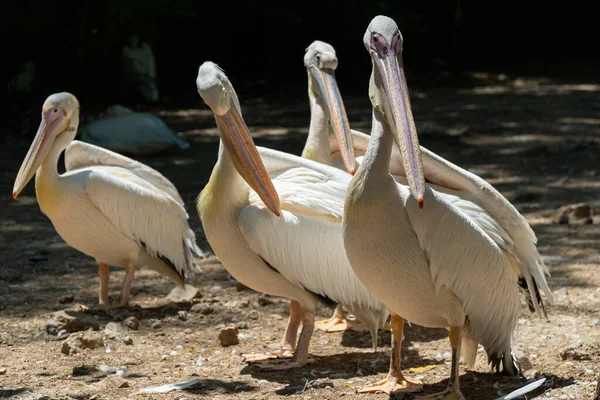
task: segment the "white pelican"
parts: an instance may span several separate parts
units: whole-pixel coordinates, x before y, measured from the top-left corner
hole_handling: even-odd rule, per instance
[[[199,67],[197,86],[199,94],[214,113],[221,138],[219,156],[208,183],[199,196],[197,206],[207,239],[223,265],[234,278],[256,291],[291,299],[290,318],[280,350],[275,356],[285,357],[294,352],[292,360],[271,360],[264,367],[278,369],[300,367],[308,363],[308,347],[314,327],[314,313],[319,301],[334,302],[345,305],[362,321],[376,331],[379,324],[387,315],[386,307],[363,286],[353,273],[344,250],[341,231],[341,219],[344,195],[351,176],[345,172],[311,160],[264,148],[256,148],[241,114],[238,98],[230,82],[220,68],[212,62],[206,62]],[[274,356],[248,357],[247,360],[263,360]],[[296,347],[296,336],[300,322],[303,327]],[[341,134],[348,135],[343,128]]]
[[[333,70],[337,67],[337,58],[334,48],[325,42],[315,41],[306,50],[304,61],[309,77],[309,96],[311,108],[311,118],[309,134],[303,153],[304,157],[313,159],[325,164],[352,171],[362,160],[367,149],[370,136],[355,130],[350,130],[353,142],[342,142],[332,133],[336,125],[330,123],[329,115],[333,114],[327,104],[340,104],[339,110],[345,115],[340,121],[347,121],[342,99],[336,84]],[[476,204],[487,212],[512,237],[525,237],[524,247],[516,248],[525,259],[533,254],[533,264],[537,261],[537,252],[526,246],[535,246],[535,237],[524,219],[512,205],[490,185],[475,175],[455,165],[425,148],[421,147],[424,176],[425,180],[444,193],[450,195],[451,201],[457,201],[456,197]],[[316,322],[316,327],[328,332],[345,330],[352,325],[345,318],[341,305],[339,304],[330,320]],[[525,276],[519,276],[519,284],[524,290],[531,310],[545,312],[535,284],[535,277],[528,282]],[[393,147],[390,163],[390,171],[398,183],[406,183],[406,177],[401,154],[398,148]],[[463,336],[462,357],[469,368],[473,368],[476,358],[478,342],[471,336]],[[373,392],[394,390],[385,379],[379,384],[362,388],[359,392]],[[401,343],[393,338],[392,363],[400,350]],[[402,329],[403,323],[397,316],[391,316],[396,330]],[[348,159],[356,155],[355,164],[348,166]],[[534,290],[535,303],[529,290],[531,286]],[[343,153],[338,150],[343,147],[347,147]],[[349,155],[344,159],[345,154]]]
[[[197,257],[203,255],[195,242],[195,236],[187,222],[188,216],[181,198],[175,187],[162,175],[148,166],[104,149],[77,141],[73,141],[79,121],[79,103],[76,97],[69,93],[57,93],[48,97],[43,106],[41,124],[16,178],[12,194],[15,199],[35,174],[36,195],[41,211],[49,217],[57,232],[67,244],[96,260],[99,266],[100,285],[99,296],[100,306],[108,306],[109,265],[123,267],[126,271],[119,306],[127,306],[135,268],[145,265],[183,286],[185,274],[192,272],[197,263]],[[66,147],[65,161],[67,172],[61,175],[57,171],[58,158]]]
[[[305,51],[304,62],[308,76],[308,92],[310,108],[310,125],[306,143],[302,153],[302,157],[342,169],[346,169],[352,175],[355,171],[356,160],[355,162],[354,148],[351,141],[343,140],[344,136],[340,134],[335,134],[335,129],[344,129],[350,131],[349,124],[344,105],[335,77],[335,71],[338,61],[335,50],[330,44],[317,40],[309,45]],[[315,322],[315,328],[328,332],[337,332],[345,330],[351,327],[358,328],[358,324],[354,325],[348,320],[341,304],[337,305],[331,318]],[[332,155],[330,140],[335,141],[336,149],[345,149],[345,151],[337,151]],[[374,328],[367,327],[372,333]],[[376,336],[372,339],[376,344]]]
[[[496,191],[482,180],[474,180],[481,186],[472,189],[469,200],[452,194],[452,190],[434,185],[426,186],[423,166],[402,63],[402,37],[395,22],[388,17],[378,16],[372,20],[364,36],[364,43],[374,63],[368,92],[373,106],[373,126],[367,151],[348,188],[343,219],[345,248],[352,267],[363,283],[386,304],[393,314],[425,327],[449,327],[452,352],[452,368],[447,391],[427,398],[463,399],[459,386],[458,360],[463,336],[472,337],[483,345],[493,366],[498,368],[501,362],[505,370],[514,374],[517,369],[511,350],[512,334],[521,309],[517,281],[522,277],[531,293],[535,293],[534,307],[539,307],[538,284],[551,302],[552,297],[545,279],[543,262],[535,246],[535,236],[524,218]],[[390,159],[394,141],[400,150],[408,185],[397,182],[390,174]],[[398,359],[386,379],[390,385],[411,387],[402,375]],[[473,186],[463,177],[455,191],[461,192]],[[507,230],[497,222],[506,217]],[[444,180],[444,176],[438,173],[437,179]]]
[[[139,156],[155,154],[175,146],[184,149],[191,147],[189,143],[176,135],[174,131],[164,123],[162,119],[151,113],[134,112],[123,107],[118,109],[113,106],[107,111],[111,112],[107,117],[90,122],[82,126],[79,130],[81,140],[120,153],[132,154]]]

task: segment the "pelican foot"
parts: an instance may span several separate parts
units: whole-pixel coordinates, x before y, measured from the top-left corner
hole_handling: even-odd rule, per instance
[[[453,390],[449,388],[444,391],[444,392],[427,395],[423,396],[419,396],[415,397],[415,400],[466,400],[462,393],[458,390]]]
[[[329,333],[334,332],[341,332],[347,330],[351,327],[351,324],[347,317],[338,317],[334,315],[333,317],[326,320],[315,322],[315,328],[322,331]]]
[[[412,393],[421,390],[423,386],[421,381],[411,378],[407,378],[402,375],[398,376],[400,377],[389,375],[387,377],[371,385],[364,386],[358,390],[358,393],[376,393],[383,392],[389,395],[400,392],[405,392]]]
[[[281,349],[279,350],[263,354],[258,353],[254,354],[246,354],[242,356],[245,362],[250,363],[260,362],[275,359],[292,359],[294,352],[290,349]]]
[[[262,370],[285,370],[297,368],[301,368],[307,365],[312,364],[317,362],[317,359],[311,357],[307,357],[306,360],[295,360],[294,358],[286,359],[274,359],[268,360],[256,365]]]

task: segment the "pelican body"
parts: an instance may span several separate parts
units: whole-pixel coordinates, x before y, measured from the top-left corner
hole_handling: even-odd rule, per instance
[[[122,290],[120,306],[128,305],[130,288],[136,267],[147,266],[183,286],[186,273],[192,272],[197,265],[197,258],[203,254],[195,242],[195,235],[189,227],[183,201],[173,184],[152,168],[128,158],[96,146],[73,140],[79,123],[79,102],[71,93],[58,93],[50,96],[44,103],[40,127],[16,178],[13,193],[15,199],[35,174],[36,197],[41,211],[50,219],[57,232],[70,246],[95,259],[99,264],[100,285],[99,306],[108,306],[108,265],[126,268],[126,275]],[[66,149],[65,160],[67,172],[61,175],[57,171],[57,165],[60,154]]]
[[[274,356],[286,357],[293,353],[292,360],[271,360],[262,366],[266,368],[288,368],[304,366],[308,361],[308,347],[314,326],[314,312],[319,302],[344,304],[363,321],[374,320],[373,327],[388,315],[385,306],[370,293],[355,276],[345,254],[342,238],[341,223],[344,195],[351,176],[346,172],[306,159],[266,148],[256,148],[241,114],[239,103],[233,87],[221,69],[215,63],[205,62],[199,69],[197,83],[199,94],[214,113],[221,138],[219,156],[208,183],[199,196],[197,206],[207,239],[224,266],[234,278],[256,291],[291,299],[291,314],[281,348]],[[300,322],[303,327],[296,347],[296,336]],[[249,356],[248,361],[257,361],[265,358]]]
[[[458,359],[464,337],[470,337],[483,345],[493,366],[497,368],[501,364],[508,373],[515,374],[517,369],[511,350],[512,335],[520,310],[519,284],[522,279],[532,294],[542,289],[551,301],[551,295],[545,279],[543,263],[535,247],[535,236],[524,218],[489,185],[481,185],[478,192],[470,187],[469,175],[452,183],[445,179],[446,187],[425,183],[425,171],[409,99],[401,55],[403,41],[396,23],[388,17],[378,16],[372,20],[364,37],[364,43],[374,63],[368,93],[373,106],[373,122],[371,136],[366,152],[348,188],[343,218],[345,248],[352,267],[359,278],[389,309],[392,314],[422,326],[449,328],[452,351],[452,366],[448,389],[441,394],[427,397],[431,399],[464,399],[460,391],[458,376]],[[393,146],[399,148],[403,177],[395,179],[390,173]],[[403,379],[397,361],[389,371],[399,380]],[[431,176],[444,183],[443,176],[432,167]],[[533,307],[540,307],[541,298],[537,295]],[[450,169],[455,177],[461,177],[460,171]],[[443,161],[432,157],[440,166]]]
[[[156,154],[176,145],[181,149],[186,149],[190,147],[189,143],[177,136],[175,132],[163,122],[163,120],[153,114],[136,112],[126,109],[127,111],[120,110],[118,115],[109,115],[105,118],[90,122],[80,129],[81,140],[119,153],[140,156]],[[113,110],[119,106],[113,106]]]
[[[316,40],[307,47],[304,58],[304,64],[307,70],[308,80],[308,93],[311,116],[307,140],[302,153],[302,157],[341,169],[347,170],[351,174],[355,173],[356,165],[353,142],[345,138],[342,130],[352,135],[344,105],[335,76],[338,61],[335,50],[330,44]],[[377,333],[380,324],[387,319],[387,314],[381,322],[369,317],[365,325],[348,319],[341,305],[337,305],[331,319],[315,322],[315,327],[326,332],[337,332],[352,328],[361,330],[366,324],[366,329],[371,332],[374,350],[376,349]],[[334,142],[335,154],[332,154],[330,141]]]

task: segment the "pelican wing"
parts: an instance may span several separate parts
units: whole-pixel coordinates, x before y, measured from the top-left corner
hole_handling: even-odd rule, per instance
[[[85,190],[93,204],[125,235],[144,247],[150,256],[168,259],[180,274],[190,272],[197,261],[193,257],[195,242],[195,236],[187,224],[188,215],[182,205],[167,194],[149,182],[141,178],[131,171],[123,168],[111,167],[95,167],[90,173],[85,183]]]
[[[536,246],[537,238],[527,221],[509,201],[490,184],[478,176],[454,164],[431,151],[421,146],[422,158],[425,179],[431,187],[443,193],[454,195],[477,205],[494,220],[498,223],[509,236],[514,244],[514,253],[520,274],[524,278],[530,295],[534,293],[537,301],[532,301],[532,306],[539,312],[543,312],[543,304],[539,295],[538,287],[544,292],[549,302],[553,302],[552,294],[548,286],[545,275],[549,275]],[[401,155],[398,149],[394,146],[390,163],[390,172],[398,182],[405,183],[405,173]],[[370,136],[361,132],[352,130],[352,135],[357,155],[366,150]],[[339,152],[336,140],[330,140],[333,155]],[[357,159],[357,165],[363,160],[361,155]],[[334,158],[335,165],[342,165]]]
[[[319,296],[364,312],[386,316],[385,306],[371,294],[355,275],[345,253],[342,234],[342,219],[345,196],[350,175],[319,163],[289,155],[280,155],[261,151],[264,164],[283,166],[286,159],[288,163],[286,168],[277,168],[272,179],[281,201],[282,215],[278,218],[270,212],[254,192],[249,193],[250,204],[241,211],[239,219],[239,226],[250,247],[288,280]],[[289,168],[292,163],[297,166]]]
[[[530,294],[535,294],[537,301],[532,302],[534,307],[538,312],[543,312],[543,305],[539,296],[538,287],[543,290],[549,302],[553,303],[553,298],[545,277],[548,273],[536,246],[537,239],[528,222],[508,200],[490,184],[480,177],[453,164],[429,150],[422,148],[423,162],[426,180],[432,183],[452,190],[460,197],[478,205],[488,214],[502,226],[512,239],[520,275],[525,279]]]
[[[413,198],[408,196],[406,208],[411,224],[421,247],[429,261],[431,276],[437,290],[444,286],[450,290],[460,299],[469,318],[475,335],[486,348],[488,355],[502,352],[510,348],[509,338],[502,334],[508,328],[513,329],[520,311],[520,303],[517,276],[514,272],[509,255],[457,204],[453,204],[441,194],[427,188],[425,195],[425,208],[422,212]]]
[[[346,191],[351,178],[350,175],[339,169],[293,155],[265,148],[259,147],[258,150],[279,195],[282,209],[292,212],[321,219],[340,222],[342,218]],[[250,194],[250,203],[256,206],[261,206],[262,202],[253,190]]]
[[[129,170],[141,178],[149,182],[157,188],[170,196],[183,207],[184,203],[180,195],[175,187],[169,180],[156,170],[144,164],[107,149],[80,141],[74,140],[67,148],[65,154],[65,163],[67,171],[88,167],[97,166],[110,166],[123,168]]]

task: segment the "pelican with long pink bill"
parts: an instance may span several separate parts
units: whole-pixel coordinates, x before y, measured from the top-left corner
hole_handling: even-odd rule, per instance
[[[357,135],[350,128],[345,108],[335,75],[335,71],[338,65],[338,59],[334,48],[328,43],[316,40],[307,47],[304,57],[304,64],[307,70],[308,80],[308,93],[311,116],[308,135],[301,157],[346,170],[353,175],[356,168],[356,161],[352,136]],[[348,318],[341,304],[337,305],[332,316],[328,319],[315,322],[315,328],[326,332],[337,332],[349,329],[361,330],[365,328],[370,332],[375,350],[377,341],[377,334],[379,327],[384,325],[389,313],[384,309],[381,314],[364,322]],[[331,152],[332,147],[336,149],[335,153]]]
[[[178,191],[171,182],[157,171],[143,164],[100,147],[73,140],[79,123],[79,103],[76,97],[69,93],[57,93],[48,97],[43,106],[41,124],[15,180],[12,197],[17,197],[35,175],[36,197],[42,213],[48,216],[57,232],[68,245],[97,260],[100,279],[99,302],[100,307],[108,307],[109,264],[126,269],[119,306],[127,306],[136,267],[147,266],[183,287],[185,276],[197,270],[199,258],[204,256],[195,241],[195,235],[188,225],[188,215]],[[59,174],[57,170],[58,158],[65,149],[65,163],[67,172]]]
[[[471,350],[468,363],[475,360],[477,342],[482,344],[493,367],[515,374],[517,368],[511,349],[513,331],[520,313],[519,284],[535,296],[530,307],[544,310],[539,290],[551,301],[552,297],[545,278],[543,262],[535,246],[536,239],[526,220],[489,184],[456,168],[442,168],[445,160],[433,157],[424,165],[411,108],[402,59],[403,40],[395,22],[388,17],[378,16],[372,20],[364,36],[364,44],[372,59],[373,67],[369,87],[369,96],[373,106],[373,119],[371,135],[366,152],[348,188],[345,202],[343,224],[345,250],[353,269],[359,278],[388,308],[392,315],[392,336],[398,344],[402,336],[403,318],[421,326],[449,328],[452,353],[452,364],[448,388],[442,393],[425,397],[429,399],[465,399],[460,391],[458,363],[462,344],[466,340]],[[401,373],[399,348],[393,354],[388,377],[372,386],[387,391],[413,390],[414,382]],[[393,165],[393,147],[398,148],[401,168]],[[392,176],[389,171],[398,168],[404,176]]]
[[[255,146],[248,128],[243,120],[237,95],[225,73],[214,63],[206,62],[200,66],[196,83],[199,94],[214,114],[221,139],[218,158],[209,181],[199,196],[197,206],[207,239],[222,264],[235,279],[256,291],[290,299],[290,316],[280,349],[270,354],[244,355],[247,361],[266,369],[282,369],[302,367],[311,361],[308,350],[314,327],[314,313],[319,303],[344,305],[362,321],[374,321],[373,326],[387,314],[387,308],[355,277],[344,250],[341,219],[345,194],[351,175],[342,170],[290,154]],[[336,134],[341,134],[340,143],[350,140],[345,129],[335,129]],[[299,339],[297,334],[300,323],[302,327]]]

